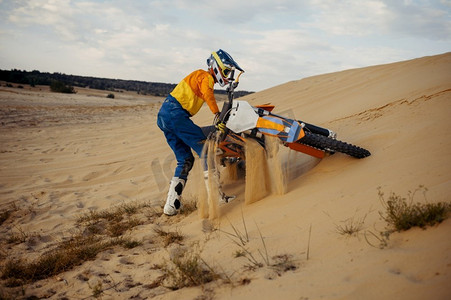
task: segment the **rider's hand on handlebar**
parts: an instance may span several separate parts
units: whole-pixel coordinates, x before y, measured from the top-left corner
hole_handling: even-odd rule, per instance
[[[222,132],[220,133],[225,133],[226,125],[226,124],[222,122],[218,122],[216,125],[216,128],[220,131]]]
[[[217,113],[215,117],[215,125],[216,129],[220,131],[222,133],[224,133],[226,128],[226,124],[219,119],[219,113]]]

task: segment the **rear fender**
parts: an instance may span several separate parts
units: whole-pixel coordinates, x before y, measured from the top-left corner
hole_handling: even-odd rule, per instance
[[[258,105],[254,107],[259,108],[269,112],[270,112],[276,107],[273,105],[268,104],[264,104],[262,105]]]
[[[287,143],[286,146],[293,150],[307,154],[314,157],[319,158],[321,159],[325,157],[325,152],[321,150],[311,147],[310,146],[298,143]]]

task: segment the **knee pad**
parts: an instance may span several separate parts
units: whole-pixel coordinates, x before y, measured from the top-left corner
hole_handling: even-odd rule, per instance
[[[193,166],[195,160],[193,156],[186,158],[184,162],[180,177],[183,178],[187,178],[189,173]]]

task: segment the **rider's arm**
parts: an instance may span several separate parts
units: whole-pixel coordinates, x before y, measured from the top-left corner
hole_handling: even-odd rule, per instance
[[[214,84],[214,80],[212,76],[210,75],[206,75],[203,79],[201,83],[201,92],[203,97],[202,97],[209,107],[213,114],[215,114],[219,113],[219,109],[214,95],[214,90],[213,88]]]

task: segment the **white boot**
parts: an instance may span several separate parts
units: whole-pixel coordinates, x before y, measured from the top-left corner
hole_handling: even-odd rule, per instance
[[[228,196],[222,191],[222,187],[219,183],[218,186],[218,197],[219,203],[228,203],[235,199],[237,197],[233,195],[232,196]],[[210,191],[208,179],[208,171],[204,171],[204,179],[208,197],[210,196]]]
[[[182,206],[181,199],[181,195],[185,185],[185,180],[177,177],[173,177],[171,181],[167,197],[166,203],[164,207],[164,214],[171,216],[177,214],[179,210]]]

